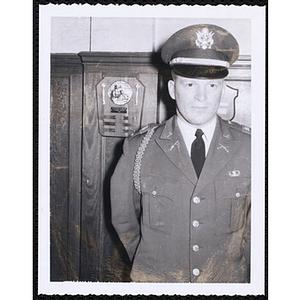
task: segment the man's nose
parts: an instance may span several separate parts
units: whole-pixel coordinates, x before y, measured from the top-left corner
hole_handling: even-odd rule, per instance
[[[207,97],[207,92],[204,86],[199,85],[196,92],[195,97],[195,99],[201,102],[206,101]]]

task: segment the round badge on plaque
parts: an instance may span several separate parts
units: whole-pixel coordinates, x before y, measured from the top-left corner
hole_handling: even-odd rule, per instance
[[[117,105],[123,105],[129,102],[131,98],[132,94],[132,90],[131,86],[127,83],[123,81],[116,81],[112,83],[108,90],[108,95],[111,100]]]

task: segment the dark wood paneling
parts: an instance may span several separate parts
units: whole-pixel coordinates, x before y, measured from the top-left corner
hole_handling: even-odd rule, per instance
[[[102,141],[99,133],[98,124],[96,93],[95,85],[102,77],[102,73],[90,73],[84,72],[83,123],[82,172],[82,203],[81,252],[81,280],[99,281],[102,273],[101,253],[102,249],[101,243],[102,217],[101,211],[102,209],[102,197],[101,193],[102,189],[101,162],[101,145]]]
[[[80,280],[80,230],[81,226],[80,222],[81,208],[81,149],[82,145],[81,141],[82,129],[82,66],[78,55],[51,55],[51,68],[50,139],[50,162],[51,166],[50,183],[50,229],[51,233],[50,242],[50,280],[55,281],[76,280]]]
[[[68,223],[67,214],[68,216],[69,182],[69,95],[70,84],[69,77],[54,77],[51,81],[51,94],[50,137],[51,141],[50,148],[50,213],[51,233],[50,237],[51,249],[51,257],[50,276],[51,280],[65,280],[68,275],[68,268],[67,264],[68,260],[67,243],[68,231],[67,233]]]
[[[80,274],[80,234],[81,222],[80,218],[81,214],[81,150],[82,128],[82,75],[80,74],[70,75],[70,126],[69,149],[69,196],[68,219],[68,276],[69,280],[79,280]]]
[[[115,67],[125,65],[129,65],[142,66],[140,65],[155,66],[161,62],[160,55],[159,53],[145,52],[86,52],[80,52],[79,55],[84,65],[90,64],[96,66],[94,67],[98,67],[101,65],[107,65],[111,66],[114,65]]]
[[[141,127],[142,127],[150,123],[154,123],[156,122],[157,114],[157,94],[158,74],[156,73],[139,73],[138,76],[139,80],[147,87],[146,89],[142,112],[141,111],[142,116],[141,118],[142,122],[141,123]]]

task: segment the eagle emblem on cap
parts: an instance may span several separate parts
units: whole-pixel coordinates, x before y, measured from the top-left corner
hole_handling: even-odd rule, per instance
[[[214,42],[213,37],[214,33],[215,32],[209,31],[209,29],[205,27],[201,31],[197,31],[196,34],[197,35],[196,44],[198,47],[203,49],[203,50],[207,49],[211,49],[211,47]]]

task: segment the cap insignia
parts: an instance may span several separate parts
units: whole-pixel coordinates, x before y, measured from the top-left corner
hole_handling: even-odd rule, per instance
[[[209,29],[205,27],[201,31],[197,31],[196,34],[197,35],[196,44],[198,47],[204,49],[202,50],[211,49],[211,47],[214,42],[213,38],[212,38],[215,32],[209,31]]]

